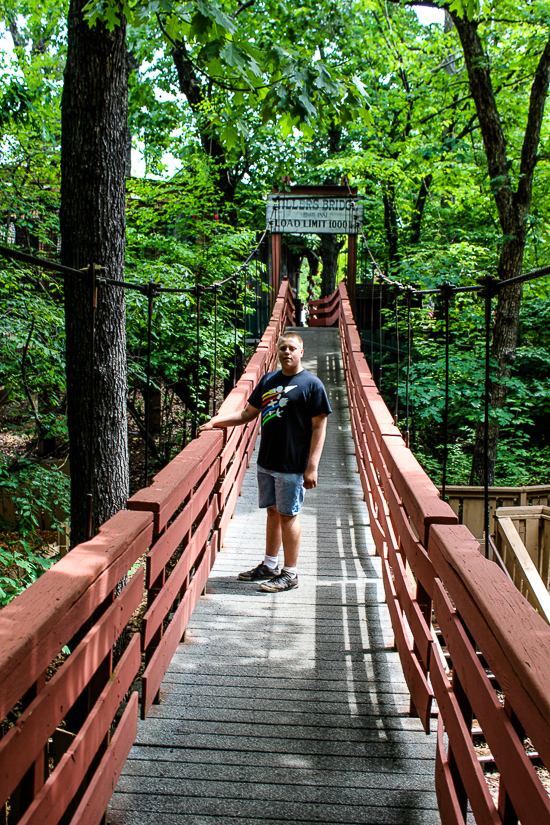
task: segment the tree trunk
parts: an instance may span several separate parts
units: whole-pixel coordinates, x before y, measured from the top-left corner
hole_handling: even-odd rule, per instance
[[[128,87],[124,20],[109,33],[101,22],[91,29],[81,15],[86,0],[71,0],[68,22],[68,50],[62,101],[61,209],[62,263],[78,269],[93,263],[103,266],[106,278],[122,280],[124,275],[125,221],[125,170],[126,164]],[[90,444],[93,438],[93,531],[126,504],[129,485],[126,400],[127,388],[124,289],[112,286],[100,285],[96,320],[93,409],[91,399],[92,298],[90,284],[67,276],[65,290],[67,385],[71,473],[71,538],[73,545],[85,540]]]
[[[531,206],[533,177],[536,164],[543,116],[550,79],[550,40],[546,44],[538,64],[531,89],[528,114],[515,192],[512,185],[511,168],[501,118],[499,114],[490,74],[490,63],[478,33],[478,23],[452,11],[451,15],[462,44],[468,75],[470,89],[474,101],[482,135],[492,189],[504,238],[497,273],[499,279],[506,280],[521,275],[527,230],[527,219]],[[514,285],[499,292],[493,335],[492,354],[498,366],[492,385],[490,403],[492,409],[501,409],[505,404],[507,393],[506,383],[515,360],[522,290],[520,285]],[[471,478],[483,484],[485,479],[483,422],[477,425]],[[499,433],[497,421],[490,419],[488,449],[489,459],[488,482],[494,483]]]
[[[399,255],[398,246],[398,229],[397,212],[395,202],[395,189],[393,184],[389,184],[383,194],[384,216],[384,221],[388,252],[388,261],[391,269],[393,265],[398,262]]]
[[[283,251],[281,263],[281,279],[287,277],[293,292],[297,295],[299,289],[300,273],[303,260],[306,254],[306,249],[303,238],[297,239],[293,237],[283,236]]]
[[[422,179],[418,195],[416,201],[411,224],[411,233],[410,242],[413,244],[418,244],[420,240],[422,220],[424,210],[429,191],[429,188],[433,179],[433,175],[430,173],[425,176]]]
[[[215,183],[222,195],[225,203],[230,204],[234,201],[236,188],[244,172],[239,174],[228,163],[225,148],[205,116],[204,106],[207,101],[207,95],[198,77],[192,62],[188,58],[184,42],[179,41],[178,46],[172,49],[172,56],[177,73],[180,90],[186,97],[191,108],[197,119],[197,128],[203,149],[206,155],[214,161],[215,169]]]
[[[321,240],[319,251],[319,255],[322,261],[321,284],[321,297],[326,297],[330,295],[335,291],[336,285],[336,279],[338,268],[338,256],[343,244],[336,235],[330,234],[324,234],[320,236]]]
[[[522,290],[521,284],[517,284],[499,292],[493,332],[492,355],[497,364],[497,372],[491,385],[490,410],[502,409],[505,405],[507,393],[506,382],[510,375],[512,367],[515,362]],[[476,480],[483,485],[485,480],[485,465],[484,461],[485,443],[484,421],[480,421],[476,428],[470,484],[475,484]],[[489,421],[488,444],[488,483],[492,486],[495,482],[495,470],[498,453],[499,427],[497,419],[492,416]],[[508,264],[519,274],[522,267],[522,259],[518,262],[509,259],[511,255],[503,263]]]

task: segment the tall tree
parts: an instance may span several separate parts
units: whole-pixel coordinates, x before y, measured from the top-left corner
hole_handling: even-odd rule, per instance
[[[124,18],[109,30],[102,21],[91,28],[83,13],[86,0],[71,0],[68,21],[68,49],[62,100],[61,209],[62,263],[78,269],[99,263],[107,279],[123,280],[125,237],[125,177],[128,85]],[[71,535],[73,544],[83,541],[86,534],[86,499],[90,466],[90,444],[93,444],[94,529],[124,506],[128,495],[128,461],[126,399],[127,392],[124,289],[103,284],[99,289],[93,374],[90,359],[92,335],[92,292],[90,283],[67,277],[65,290],[67,383],[71,470]]]
[[[536,38],[542,46],[530,91],[526,125],[518,164],[509,152],[502,118],[493,86],[488,48],[480,35],[480,22],[450,9],[463,49],[471,93],[474,99],[483,140],[491,184],[503,236],[503,241],[497,271],[498,279],[505,280],[521,275],[532,199],[533,181],[540,141],[541,129],[550,80],[550,39],[546,32],[546,42]],[[493,332],[492,353],[497,365],[497,371],[491,392],[491,407],[497,411],[504,406],[507,393],[507,381],[516,358],[516,352],[522,289],[521,284],[515,284],[499,292]],[[484,478],[484,427],[479,423],[476,433],[472,472],[483,484]],[[498,417],[494,416],[489,423],[489,483],[493,485],[499,433]]]
[[[533,194],[533,185],[550,76],[550,41],[547,22],[540,16],[540,9],[527,3],[484,3],[482,17],[477,0],[457,0],[437,4],[432,0],[406,0],[406,5],[419,5],[444,9],[452,19],[461,44],[468,81],[469,92],[474,104],[482,139],[491,193],[501,231],[500,250],[496,272],[498,279],[507,280],[521,274],[528,233]],[[522,291],[521,285],[512,285],[499,292],[493,330],[492,354],[497,366],[491,390],[492,417],[489,423],[489,483],[493,483],[499,436],[498,416],[506,401],[508,381],[515,361]],[[484,481],[484,427],[481,421],[477,427],[472,468],[472,480]],[[502,93],[508,87],[513,88],[516,111],[511,111],[508,97]],[[452,110],[458,112],[457,97],[453,96]],[[456,57],[452,56],[455,77]],[[419,197],[422,208],[426,200]],[[461,134],[469,132],[468,124]],[[524,120],[523,129],[517,127]],[[414,231],[413,240],[419,235]]]
[[[7,49],[0,56],[0,129],[2,145],[0,171],[0,209],[7,229],[12,224],[16,242],[29,251],[43,245],[55,249],[58,231],[59,187],[59,104],[61,93],[61,79],[65,60],[64,37],[66,10],[63,2],[45,0],[40,5],[12,0],[0,4],[0,17],[14,45],[10,55]]]
[[[233,203],[236,189],[258,159],[258,134],[273,121],[278,121],[284,137],[292,139],[297,128],[312,136],[317,130],[319,118],[348,117],[362,107],[361,95],[353,80],[342,69],[334,44],[339,36],[340,14],[333,11],[331,3],[321,7],[302,6],[297,26],[295,4],[269,1],[258,6],[254,1],[241,3],[236,0],[197,2],[184,7],[169,0],[160,9],[156,2],[140,3],[138,9],[132,0],[126,6],[133,19],[129,40],[138,60],[154,66],[155,79],[172,94],[176,87],[187,103],[186,124],[191,120],[203,151],[212,160],[220,193],[226,202]],[[103,1],[93,5],[93,14],[106,15]],[[108,0],[106,8],[114,13],[117,3]],[[332,41],[326,55],[322,46]]]

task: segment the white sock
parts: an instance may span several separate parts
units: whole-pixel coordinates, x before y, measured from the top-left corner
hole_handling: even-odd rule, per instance
[[[294,578],[297,576],[297,568],[295,567],[290,567],[285,565],[282,570],[288,573]]]
[[[277,567],[278,561],[278,557],[272,557],[266,554],[265,553],[264,560],[264,564],[270,568],[271,570],[275,570]]]

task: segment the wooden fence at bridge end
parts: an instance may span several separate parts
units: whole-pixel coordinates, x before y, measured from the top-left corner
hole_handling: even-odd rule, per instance
[[[309,317],[316,326],[339,324],[353,435],[360,476],[376,548],[382,560],[384,586],[396,643],[411,696],[412,708],[429,734],[432,719],[437,719],[437,746],[435,766],[435,786],[443,825],[465,825],[469,805],[477,823],[537,825],[550,825],[550,799],[535,768],[550,765],[550,628],[496,565],[482,556],[478,542],[444,500],[405,444],[376,387],[366,362],[343,282],[334,294],[322,302],[315,302]],[[497,799],[492,796],[483,770],[489,765],[499,775]],[[478,757],[475,742],[485,742],[490,756]]]
[[[0,749],[0,802],[7,825],[99,825],[136,735],[139,708],[144,718],[152,703],[158,700],[161,681],[203,589],[216,554],[221,545],[248,466],[259,426],[259,419],[244,427],[206,432],[186,446],[175,459],[155,476],[151,485],[132,496],[126,507],[101,527],[97,536],[75,548],[0,613],[0,719],[4,719]],[[288,282],[284,280],[276,299],[272,317],[255,353],[236,386],[219,409],[221,413],[242,408],[259,377],[276,364],[278,337],[286,326],[293,325],[294,308]],[[146,601],[140,633],[130,633],[128,624],[137,611],[141,612]],[[145,554],[145,569],[140,562]]]

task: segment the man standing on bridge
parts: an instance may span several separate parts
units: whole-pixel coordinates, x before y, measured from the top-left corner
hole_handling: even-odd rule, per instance
[[[238,413],[215,416],[199,429],[204,430],[242,425],[262,414],[262,426],[258,465],[259,508],[267,508],[266,546],[264,560],[254,569],[242,573],[237,577],[243,581],[263,581],[260,587],[263,591],[277,593],[298,587],[297,562],[300,547],[301,531],[298,514],[304,499],[304,489],[313,489],[317,486],[318,468],[326,435],[327,417],[331,410],[324,386],[320,380],[302,367],[303,339],[295,332],[284,332],[278,343],[278,353],[281,369],[264,375],[251,395],[246,407]],[[282,541],[285,565],[279,573],[278,556]]]

